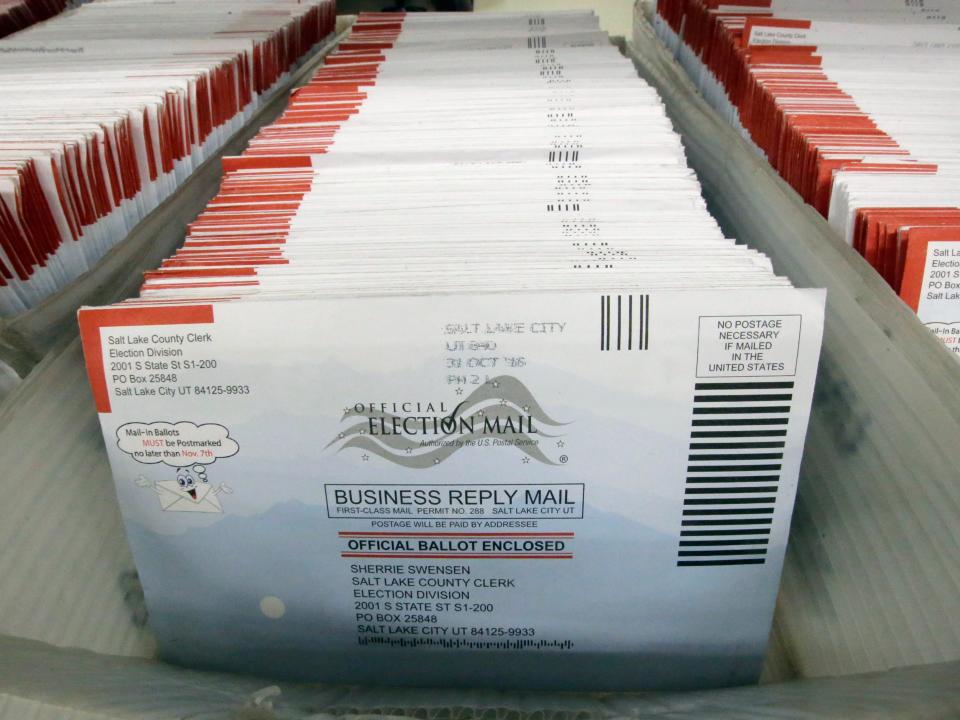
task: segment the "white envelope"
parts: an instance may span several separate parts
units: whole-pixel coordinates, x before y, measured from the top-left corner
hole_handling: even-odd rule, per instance
[[[193,489],[196,493],[196,498],[192,497],[187,490],[180,487],[176,481],[162,481],[155,484],[154,488],[159,498],[162,510],[169,511],[219,513],[223,512],[218,496],[209,485],[199,485]]]

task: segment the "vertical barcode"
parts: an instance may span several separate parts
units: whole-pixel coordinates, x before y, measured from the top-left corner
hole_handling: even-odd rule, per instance
[[[562,163],[579,162],[579,149],[571,150],[570,149],[562,150],[555,149],[548,152],[548,161],[551,163]]]
[[[782,468],[794,383],[789,381],[696,382],[677,564],[684,567],[752,565],[765,563]]]
[[[602,351],[621,350],[648,350],[650,338],[650,295],[603,295],[600,299],[600,347]]]

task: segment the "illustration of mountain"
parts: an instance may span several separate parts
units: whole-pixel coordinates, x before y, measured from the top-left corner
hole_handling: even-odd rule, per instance
[[[495,604],[495,619],[469,616],[458,622],[535,626],[542,637],[579,638],[573,651],[484,651],[485,658],[431,648],[358,647],[354,564],[397,562],[384,560],[357,561],[340,558],[337,531],[343,527],[329,520],[325,509],[290,500],[252,517],[226,516],[213,525],[192,528],[179,535],[161,535],[130,522],[126,528],[148,599],[151,625],[165,658],[176,663],[287,679],[394,684],[437,684],[439,678],[471,678],[492,686],[550,685],[550,676],[581,675],[586,687],[677,687],[732,684],[756,679],[772,609],[755,600],[773,596],[769,588],[738,587],[737,603],[715,592],[715,567],[704,573],[677,573],[673,567],[656,567],[655,558],[673,559],[676,539],[612,513],[600,513],[588,506],[573,543],[574,561],[528,561],[521,567],[510,564],[523,561],[472,561],[470,577],[511,577],[517,586],[509,590],[471,590],[471,600]],[[610,618],[629,618],[629,626],[619,628]],[[585,645],[590,664],[574,652]],[[644,638],[643,647],[636,647],[635,637]]]

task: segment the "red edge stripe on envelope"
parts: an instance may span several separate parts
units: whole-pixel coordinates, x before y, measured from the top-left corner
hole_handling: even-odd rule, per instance
[[[214,320],[213,305],[194,305],[178,307],[137,307],[133,308],[119,307],[99,309],[81,309],[78,313],[79,324],[86,365],[96,406],[99,413],[111,413],[111,408],[106,379],[100,329],[106,327],[151,326],[195,324],[212,324]]]

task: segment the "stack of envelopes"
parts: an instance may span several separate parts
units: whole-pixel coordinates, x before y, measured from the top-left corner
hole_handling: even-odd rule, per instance
[[[216,0],[209,2],[134,0],[98,0],[0,42],[0,90],[4,98],[0,112],[0,317],[16,315],[36,305],[90,268],[233,134],[296,61],[333,30],[335,6],[332,0]]]
[[[707,99],[752,141],[791,186],[828,219],[837,232],[865,258],[953,351],[960,354],[960,92],[956,80],[960,67],[960,43],[957,38],[960,9],[956,5],[892,0],[856,4],[817,0],[761,0],[726,3],[700,0],[660,0],[654,27],[696,81]]]
[[[760,671],[782,565],[822,334],[823,292],[793,288],[762,255],[723,236],[706,205],[659,99],[608,41],[590,12],[479,15],[362,15],[347,38],[277,122],[258,133],[241,157],[226,159],[222,190],[193,224],[183,247],[145,280],[140,299],[79,312],[87,366],[130,540],[164,658],[186,664],[301,678],[357,682],[572,688],[708,687],[754,681]]]
[[[66,8],[67,0],[0,0],[0,39],[24,29],[36,23],[49,18],[61,12]]]

